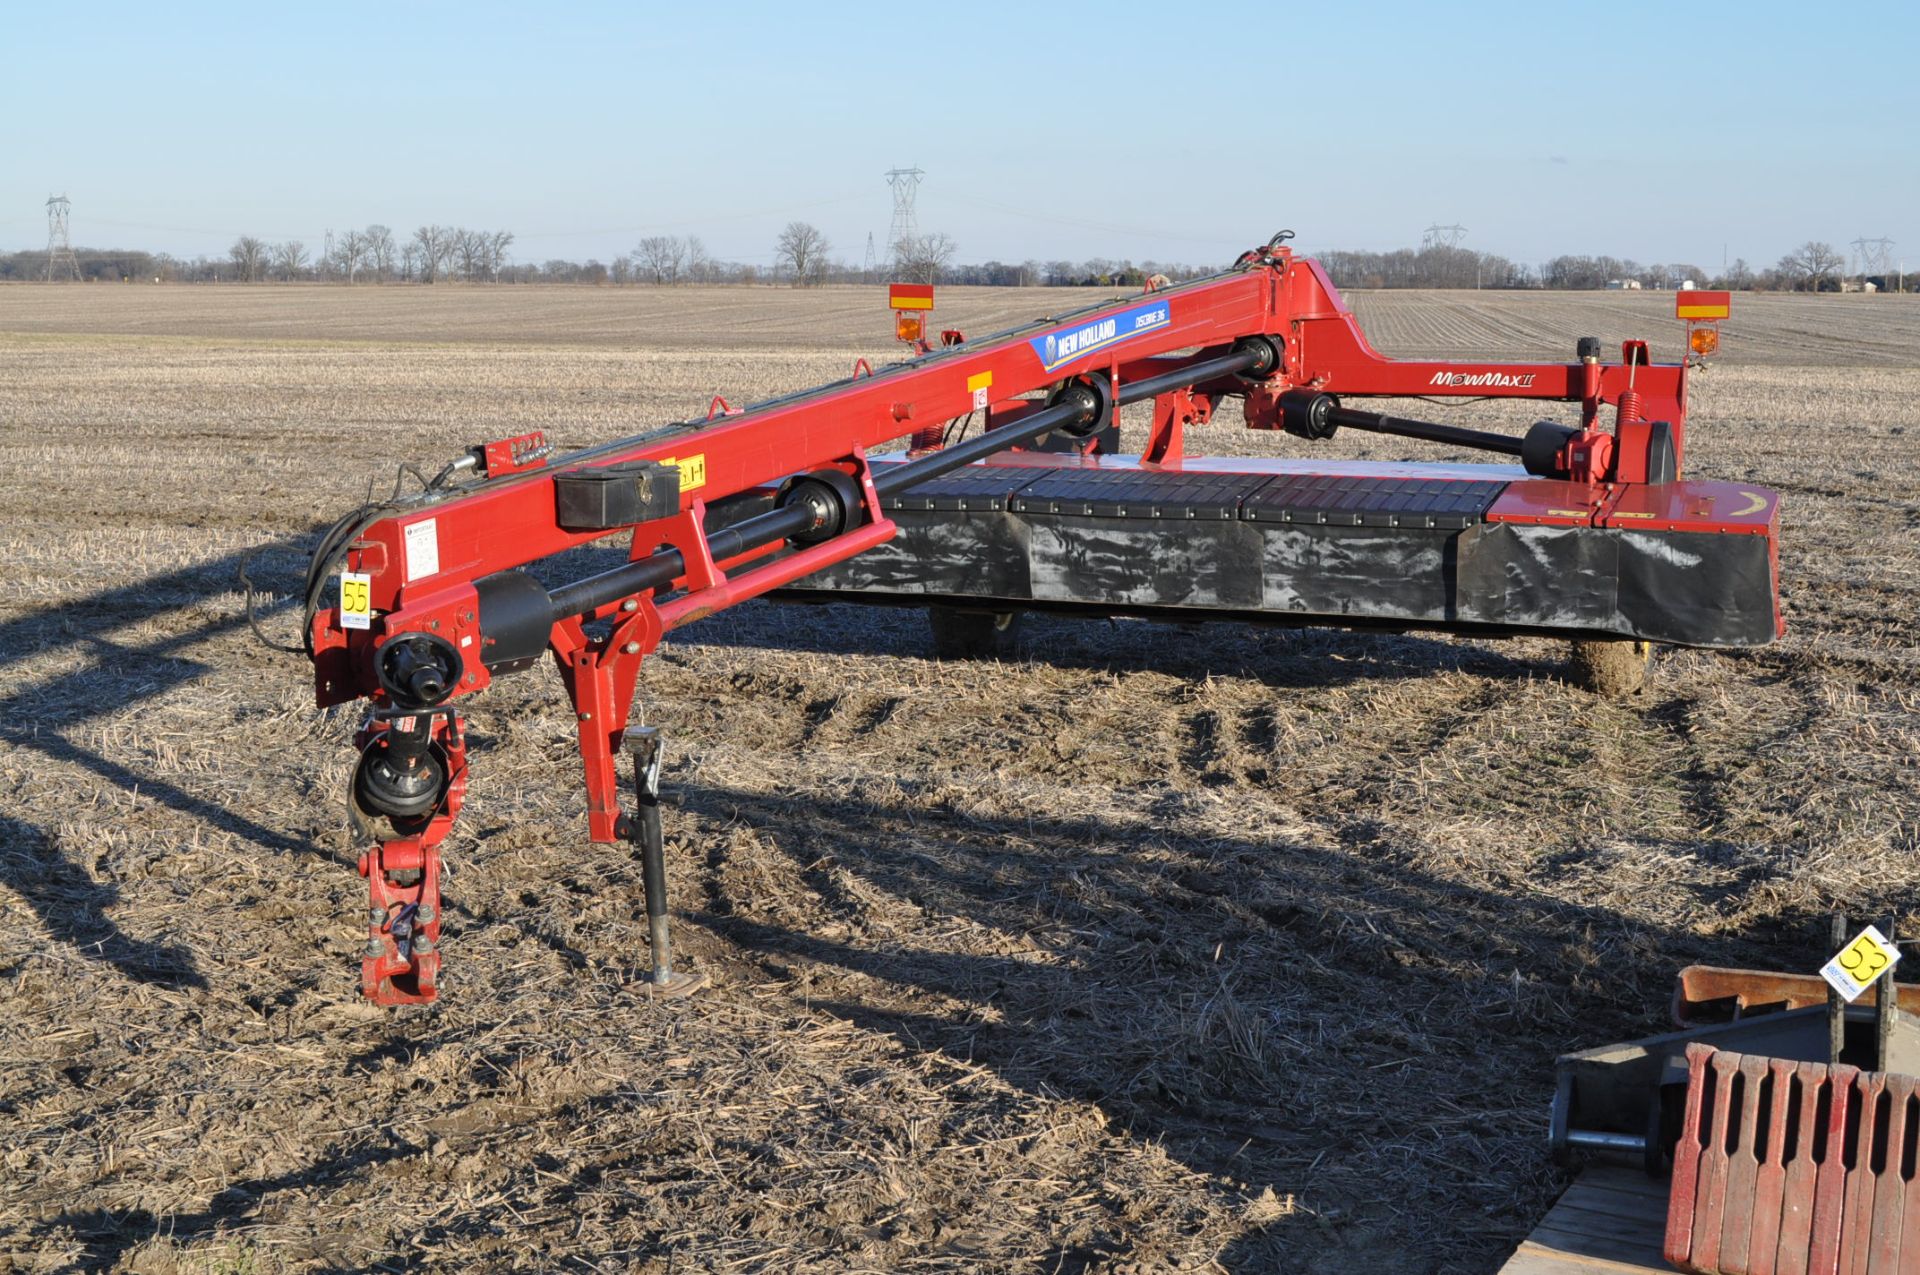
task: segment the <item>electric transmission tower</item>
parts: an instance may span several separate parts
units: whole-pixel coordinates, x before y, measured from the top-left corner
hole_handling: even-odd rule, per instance
[[[871,283],[876,281],[875,276],[877,265],[873,232],[869,232],[867,236],[862,272],[862,281]]]
[[[898,260],[898,244],[917,237],[917,225],[915,209],[915,196],[924,172],[916,167],[905,169],[891,169],[885,174],[893,196],[893,209],[889,235],[889,261]]]
[[[1856,253],[1859,274],[1864,278],[1877,276],[1884,282],[1893,272],[1895,240],[1885,237],[1871,239],[1862,237],[1850,242]]]
[[[1437,248],[1454,249],[1459,247],[1468,231],[1465,227],[1457,224],[1449,225],[1434,224],[1429,226],[1423,233],[1422,248]]]
[[[57,272],[78,282],[81,274],[70,240],[69,231],[70,200],[65,194],[50,197],[46,204],[48,215],[48,262],[46,280],[51,283]]]

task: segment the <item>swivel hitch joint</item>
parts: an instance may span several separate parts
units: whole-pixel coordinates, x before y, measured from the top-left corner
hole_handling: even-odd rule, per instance
[[[1110,382],[1104,376],[1084,376],[1067,382],[1058,387],[1049,398],[1049,407],[1075,406],[1078,410],[1074,417],[1056,427],[1062,434],[1075,439],[1089,438],[1111,424],[1113,416],[1113,396]]]
[[[1286,433],[1312,441],[1323,441],[1334,436],[1339,426],[1333,415],[1339,406],[1338,399],[1329,394],[1295,390],[1280,395],[1280,403],[1283,429]]]
[[[1264,336],[1251,336],[1236,342],[1235,352],[1252,355],[1256,361],[1239,373],[1241,380],[1251,383],[1262,383],[1285,368],[1282,350],[1275,338]]]
[[[430,708],[445,701],[459,683],[464,670],[464,662],[458,650],[445,638],[425,632],[406,632],[392,636],[380,647],[376,670],[379,682],[396,706],[405,709]]]
[[[854,478],[843,471],[829,468],[787,480],[779,493],[778,504],[781,508],[799,506],[809,513],[810,523],[790,537],[795,544],[806,546],[821,543],[840,534],[855,521],[861,501],[860,487]]]

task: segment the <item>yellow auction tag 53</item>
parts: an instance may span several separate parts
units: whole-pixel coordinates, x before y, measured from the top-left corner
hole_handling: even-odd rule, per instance
[[[1827,982],[1849,1002],[1855,1000],[1880,978],[1888,974],[1901,957],[1896,946],[1874,926],[1869,925],[1819,971]]]
[[[369,629],[371,619],[370,574],[343,573],[340,578],[340,622],[343,629]]]

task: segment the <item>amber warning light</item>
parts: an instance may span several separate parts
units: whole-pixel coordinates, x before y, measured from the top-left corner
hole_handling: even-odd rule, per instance
[[[926,337],[928,313],[934,308],[934,286],[896,283],[889,287],[889,305],[896,313],[896,338],[903,343],[922,343]]]
[[[1727,291],[1681,290],[1675,293],[1676,316],[1686,322],[1688,351],[1696,357],[1704,358],[1718,353],[1721,344],[1716,322],[1729,318],[1731,293]]]

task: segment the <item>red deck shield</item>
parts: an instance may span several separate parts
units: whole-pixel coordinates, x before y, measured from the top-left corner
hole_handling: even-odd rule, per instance
[[[1675,1152],[1664,1255],[1676,1268],[1702,1275],[1920,1275],[1920,1184],[1914,1168],[1920,1146],[1920,1082],[1910,1076],[1736,1054],[1693,1043],[1688,1048],[1689,1084],[1682,1130]]]

